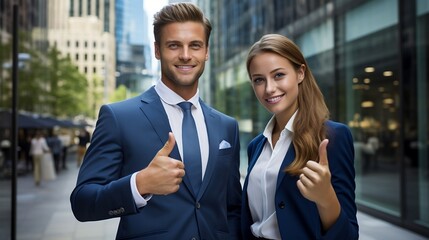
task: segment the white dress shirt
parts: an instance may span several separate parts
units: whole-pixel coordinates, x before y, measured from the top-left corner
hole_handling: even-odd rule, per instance
[[[31,141],[31,146],[30,151],[31,155],[43,155],[45,152],[50,150],[44,137],[40,137],[36,138],[33,138]]]
[[[249,201],[249,206],[253,221],[254,222],[251,226],[251,231],[256,236],[271,239],[281,239],[275,209],[275,195],[278,175],[282,163],[291,143],[293,132],[293,124],[296,113],[296,111],[281,132],[280,136],[274,148],[272,142],[272,133],[275,123],[274,115],[270,120],[266,126],[263,134],[267,139],[267,140],[260,155],[250,173],[247,192]]]
[[[183,110],[176,104],[186,101],[176,93],[167,87],[160,79],[155,86],[155,90],[160,97],[163,106],[166,113],[180,153],[183,157],[182,130]],[[207,131],[203,112],[199,100],[199,90],[190,100],[187,100],[193,104],[191,111],[197,128],[197,130],[201,153],[202,177],[203,179],[207,165],[209,153],[209,145]],[[138,193],[135,179],[137,172],[132,175],[130,182],[134,199],[138,208],[146,205],[151,196],[143,197]],[[186,167],[186,161],[184,158],[183,161]]]

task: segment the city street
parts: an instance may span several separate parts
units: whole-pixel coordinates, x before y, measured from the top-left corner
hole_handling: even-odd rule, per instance
[[[118,219],[114,219],[95,222],[88,222],[82,223],[77,221],[74,217],[71,211],[69,197],[75,183],[78,172],[74,154],[70,154],[68,164],[68,169],[60,172],[55,180],[47,181],[43,181],[39,187],[36,187],[31,174],[18,177],[17,216],[17,240],[103,240],[114,239],[118,222]],[[366,214],[358,212],[358,217],[360,228],[360,239],[366,240],[385,239],[393,240],[396,239],[418,240],[429,239],[417,235],[413,233],[372,217]]]

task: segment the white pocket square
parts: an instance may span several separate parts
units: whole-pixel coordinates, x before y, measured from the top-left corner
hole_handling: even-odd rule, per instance
[[[231,144],[228,142],[224,140],[222,140],[222,141],[219,145],[219,149],[224,149],[231,148]]]

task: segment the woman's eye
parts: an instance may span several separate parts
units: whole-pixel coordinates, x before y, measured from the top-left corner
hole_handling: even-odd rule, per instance
[[[252,80],[253,84],[257,85],[262,83],[263,81],[263,79],[261,78],[255,78]]]
[[[274,77],[276,78],[280,78],[284,76],[286,74],[280,73],[276,73]]]

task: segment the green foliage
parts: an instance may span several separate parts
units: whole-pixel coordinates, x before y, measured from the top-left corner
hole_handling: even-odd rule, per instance
[[[60,53],[55,47],[50,49],[46,53],[42,53],[31,48],[26,44],[19,45],[19,52],[29,54],[30,59],[23,61],[19,64],[18,77],[18,109],[39,113],[49,114],[60,117],[72,117],[78,115],[92,116],[94,115],[87,103],[88,90],[86,77],[78,71],[76,67],[69,58],[62,57]],[[12,83],[11,76],[12,49],[10,43],[0,44],[0,61],[2,73],[0,76],[0,107],[5,108],[11,108],[11,102]]]
[[[125,100],[127,97],[127,93],[128,91],[126,87],[127,86],[121,85],[118,87],[117,87],[115,91],[112,95],[109,100],[112,102],[115,102]]]
[[[136,96],[141,93],[134,92],[130,92],[130,90],[124,85],[120,85],[120,86],[116,88],[115,92],[113,94],[110,98],[110,102],[116,102],[124,100],[128,98]]]
[[[52,48],[48,53],[50,66],[48,70],[50,92],[48,100],[47,98],[47,103],[50,107],[54,116],[65,116],[88,115],[89,113],[86,99],[87,97],[87,81],[85,76],[78,71],[69,58],[61,57],[60,53],[56,48]]]

